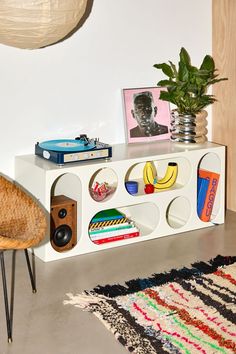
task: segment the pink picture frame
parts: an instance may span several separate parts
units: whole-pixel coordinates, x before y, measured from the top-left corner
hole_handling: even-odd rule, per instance
[[[162,87],[145,87],[141,88],[131,88],[123,89],[124,110],[127,142],[132,143],[144,142],[168,139],[170,138],[170,107],[169,102],[160,100],[159,96],[161,91],[166,89]]]

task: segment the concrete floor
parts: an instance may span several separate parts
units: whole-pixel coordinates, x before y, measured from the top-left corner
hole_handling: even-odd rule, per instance
[[[99,284],[104,284],[122,283],[126,280],[139,277],[145,277],[149,275],[185,265],[189,266],[193,262],[199,260],[207,260],[219,254],[224,255],[236,255],[236,213],[227,212],[225,224],[218,226],[135,244],[62,260],[46,263],[36,258],[37,287],[39,292],[32,294],[23,251],[17,251],[13,334],[13,342],[8,344],[7,340],[3,302],[2,290],[0,299],[0,354],[127,354],[126,350],[118,343],[110,332],[91,314],[69,305],[63,305],[63,301],[66,297],[67,292],[77,293],[94,287]],[[11,252],[5,252],[7,270],[11,266],[10,262]]]

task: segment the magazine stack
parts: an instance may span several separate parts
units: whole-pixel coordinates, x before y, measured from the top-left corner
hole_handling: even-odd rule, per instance
[[[91,222],[89,226],[89,235],[91,240],[96,244],[102,244],[115,241],[136,237],[140,235],[140,232],[133,221],[126,217],[127,216],[116,209],[110,209],[106,210],[100,212],[95,215]]]

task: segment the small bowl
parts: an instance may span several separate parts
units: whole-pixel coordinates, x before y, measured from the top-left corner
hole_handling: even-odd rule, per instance
[[[125,186],[127,191],[128,191],[129,194],[133,195],[138,193],[138,182],[134,181],[127,181],[126,183],[125,181]]]

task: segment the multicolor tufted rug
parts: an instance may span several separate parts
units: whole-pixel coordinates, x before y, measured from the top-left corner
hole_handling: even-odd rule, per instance
[[[172,270],[168,273],[156,274],[146,279],[137,279],[127,282],[126,286],[116,285],[98,286],[92,291],[77,295],[67,294],[70,300],[65,300],[64,304],[71,304],[91,312],[101,320],[105,325],[126,348],[130,352],[138,354],[184,353],[189,354],[200,353],[204,354],[219,353],[227,354],[236,352],[236,257],[226,257],[219,256],[207,263],[201,262],[193,264],[191,268],[185,268],[177,270]]]

